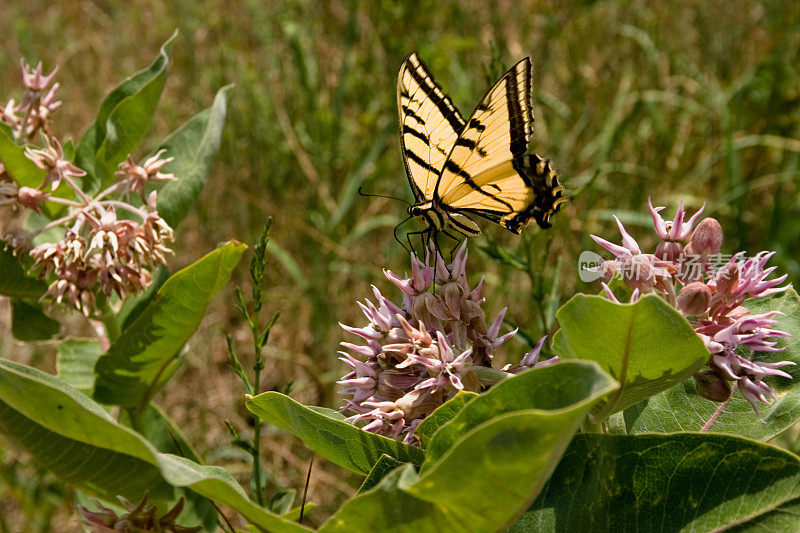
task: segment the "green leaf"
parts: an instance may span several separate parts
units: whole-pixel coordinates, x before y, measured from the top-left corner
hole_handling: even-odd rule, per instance
[[[800,458],[778,448],[735,437],[709,434],[683,434],[626,436],[579,434],[574,440],[539,497],[525,514],[509,531],[515,533],[531,531],[718,531],[754,529],[763,524],[782,524],[778,528],[766,527],[765,531],[796,531],[800,529],[800,514],[787,512],[797,507],[800,494]]]
[[[427,450],[424,468],[428,467],[448,452],[457,441],[476,427],[496,417],[528,409],[545,410],[559,410],[581,402],[587,398],[596,399],[617,388],[611,379],[593,363],[582,361],[571,361],[526,372],[500,382],[485,393],[471,400],[452,420],[445,424],[435,433]]]
[[[634,304],[616,304],[603,297],[578,294],[558,310],[557,317],[562,329],[554,337],[553,349],[563,359],[583,359],[595,361],[621,383],[621,387],[597,415],[602,418],[680,383],[695,373],[708,359],[708,351],[687,321],[672,307],[655,295],[646,295]]]
[[[150,493],[149,501],[161,503],[160,509],[163,513],[188,489],[204,497],[233,508],[254,524],[271,531],[299,532],[308,530],[298,525],[287,522],[259,507],[248,499],[244,491],[223,468],[201,465],[184,458],[159,452],[141,435],[117,423],[97,404],[59,379],[35,369],[0,359],[0,431],[13,442],[35,458],[38,463],[71,484],[96,497],[114,501],[118,494],[138,503],[146,489]]]
[[[0,295],[21,298],[39,298],[47,289],[47,284],[43,281],[34,277],[28,276],[25,270],[11,249],[0,240]]]
[[[411,532],[460,531],[478,532],[501,531],[529,506],[545,483],[587,412],[605,395],[616,388],[616,383],[593,362],[573,361],[528,371],[497,384],[486,393],[470,401],[451,422],[442,426],[432,439],[431,448],[446,448],[446,453],[426,464],[419,475],[410,464],[393,470],[374,488],[361,493],[344,505],[320,530],[326,533],[340,531],[407,531]],[[441,440],[451,445],[437,444]]]
[[[38,341],[50,339],[58,333],[60,329],[60,323],[44,314],[40,306],[34,301],[15,298],[11,300],[12,314],[12,334],[16,340],[28,342],[31,341]]]
[[[384,454],[377,461],[363,482],[358,492],[361,493],[366,491],[378,485],[384,477],[392,471],[405,463],[403,463],[389,456]]]
[[[348,533],[356,531],[431,533],[469,531],[458,517],[451,516],[438,509],[435,504],[414,497],[400,488],[401,482],[411,483],[418,478],[413,465],[407,464],[390,472],[376,487],[348,500],[320,529],[320,533]]]
[[[182,348],[198,327],[210,301],[228,280],[246,248],[242,243],[230,242],[170,277],[159,290],[156,296],[142,313],[121,335],[98,361],[96,367],[97,377],[94,394],[95,399],[103,403],[119,405],[130,408],[145,404],[156,391],[162,377],[168,375],[168,370],[175,361]]]
[[[229,85],[219,90],[211,107],[197,114],[169,136],[158,149],[166,149],[165,157],[174,157],[174,160],[164,167],[163,172],[172,173],[177,177],[177,181],[164,182],[158,193],[157,206],[159,213],[173,229],[182,221],[196,201],[204,185],[218,150],[225,120],[228,92],[233,87]]]
[[[263,420],[289,432],[302,440],[312,450],[334,463],[358,474],[367,475],[383,454],[387,455],[401,462],[421,463],[424,457],[421,450],[383,436],[364,431],[354,425],[344,421],[342,415],[334,411],[309,408],[280,393],[269,391],[248,399],[246,404],[248,409]]]
[[[117,315],[117,321],[119,322],[121,331],[127,329],[133,322],[147,307],[155,297],[161,287],[169,277],[169,273],[166,265],[160,265],[152,272],[153,280],[150,286],[144,291],[137,295],[128,297],[124,302]]]
[[[25,156],[25,147],[15,143],[11,127],[0,122],[0,159],[9,174],[19,186],[24,186],[34,188],[39,187],[42,183],[47,175],[45,170],[39,168],[29,159]]]
[[[12,130],[8,125],[0,123],[0,160],[4,165],[8,173],[18,185],[33,188],[37,188],[41,186],[47,175],[46,171],[36,166],[25,154],[25,146],[18,145],[14,142]],[[41,207],[42,213],[50,219],[54,219],[66,211],[67,206],[51,202],[44,202]],[[76,193],[63,181],[60,186],[54,191],[47,190],[48,195],[60,198],[73,198]],[[66,152],[64,158],[68,160]]]
[[[173,421],[158,405],[151,403],[139,419],[140,433],[160,451],[184,457],[198,463],[203,463],[196,450],[189,443],[182,432]],[[120,422],[130,427],[132,422],[128,411],[123,410],[120,414]]]
[[[286,489],[278,492],[271,498],[267,507],[272,512],[281,515],[291,512],[293,503],[294,503],[296,496],[296,489]]]
[[[427,448],[430,439],[439,428],[454,418],[463,408],[467,404],[479,395],[466,391],[459,391],[455,396],[439,407],[422,421],[417,427],[415,431],[415,435],[419,440],[423,449]]]
[[[94,193],[112,183],[117,165],[136,149],[143,138],[152,119],[165,84],[167,67],[176,32],[162,45],[158,58],[147,68],[126,79],[108,94],[101,105],[96,120],[83,135],[76,149],[76,162],[78,166],[87,171],[88,175],[83,178],[84,188],[87,192]]]
[[[59,344],[57,351],[57,373],[59,378],[84,394],[91,395],[94,385],[95,376],[94,369],[96,362],[104,351],[98,340],[90,339],[68,338]]]
[[[785,347],[783,351],[775,353],[755,353],[754,359],[767,362],[792,361],[796,365],[783,367],[794,379],[778,377],[766,379],[766,383],[773,388],[778,399],[770,405],[760,404],[759,410],[762,420],[754,413],[752,407],[738,392],[734,392],[732,398],[710,428],[714,433],[728,433],[763,441],[769,440],[795,424],[800,418],[800,298],[793,288],[785,292],[767,297],[747,300],[744,304],[754,315],[776,310],[785,314],[777,316],[776,328],[792,334],[790,338],[777,338],[778,346]],[[689,380],[626,410],[623,414],[624,427],[614,429],[633,434],[647,432],[699,431],[710,419],[720,404],[709,401],[696,394],[694,380]]]

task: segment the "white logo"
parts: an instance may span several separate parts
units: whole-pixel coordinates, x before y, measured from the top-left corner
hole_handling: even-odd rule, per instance
[[[598,280],[601,276],[598,270],[601,265],[604,261],[604,258],[598,254],[587,250],[581,253],[579,257],[578,267],[580,280],[587,283]]]

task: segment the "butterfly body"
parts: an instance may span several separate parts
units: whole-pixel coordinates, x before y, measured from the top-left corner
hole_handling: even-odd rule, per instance
[[[533,117],[531,101],[531,62],[526,57],[506,73],[486,94],[468,120],[464,120],[450,98],[446,96],[417,55],[413,53],[403,62],[398,77],[398,105],[403,155],[409,181],[416,201],[408,210],[409,215],[422,221],[427,227],[422,233],[457,233],[469,237],[480,235],[480,229],[472,217],[476,216],[488,219],[516,233],[532,219],[542,227],[549,227],[549,219],[567,199],[549,162],[535,155],[525,155],[532,132]]]
[[[413,205],[408,208],[408,214],[424,223],[434,232],[448,233],[451,229],[466,236],[471,237],[477,236],[481,233],[479,228],[475,222],[461,213],[449,211],[446,206],[438,204],[433,201],[428,201]]]

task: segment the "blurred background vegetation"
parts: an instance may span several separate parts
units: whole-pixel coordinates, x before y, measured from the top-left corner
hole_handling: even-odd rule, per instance
[[[177,125],[210,104],[217,88],[235,82],[221,153],[200,202],[178,233],[173,272],[230,238],[253,243],[267,216],[274,217],[265,309],[282,312],[267,352],[266,388],[282,389],[293,381],[293,397],[305,403],[338,407],[335,382],[345,369],[336,359],[337,343],[349,339],[336,323],[362,324],[355,300],[371,296],[370,283],[397,298],[380,269],[407,270],[407,255],[392,237],[392,228],[406,215],[403,203],[358,195],[357,188],[411,199],[401,159],[397,133],[396,72],[406,54],[416,49],[466,116],[499,74],[524,55],[533,59],[535,128],[531,150],[552,160],[572,197],[547,232],[531,227],[519,238],[485,222],[485,235],[471,243],[469,271],[475,279],[487,275],[487,311],[492,314],[507,305],[509,322],[534,339],[553,328],[554,310],[575,293],[599,290],[577,279],[577,259],[581,249],[599,250],[587,236],[592,233],[619,240],[611,215],[617,213],[644,247],[655,242],[646,208],[648,195],[672,212],[681,198],[692,212],[706,203],[706,214],[719,218],[726,233],[725,252],[777,250],[775,261],[796,283],[800,278],[800,3],[769,1],[610,2],[445,1],[212,2],[4,0],[0,20],[0,100],[20,96],[18,58],[58,68],[63,106],[56,114],[56,134],[79,138],[106,92],[124,77],[148,65],[165,39],[179,28],[165,94],[143,154]],[[245,344],[249,333],[232,309],[232,286],[215,303],[201,331],[191,342],[185,366],[157,399],[210,461],[247,480],[247,457],[229,445],[224,419],[248,432],[241,385],[227,367],[226,331]],[[33,466],[0,437],[0,531],[60,531],[75,528],[71,491]],[[293,439],[266,427],[264,441],[269,492],[302,487],[311,454]],[[319,504],[313,520],[320,521],[354,490],[358,480],[325,463],[315,465],[308,498]],[[53,348],[46,343],[30,348],[10,340],[7,303],[0,302],[0,355],[53,370]],[[524,335],[504,352],[512,360],[525,353]],[[240,268],[236,281],[247,289],[246,268]],[[66,334],[87,333],[80,320]]]

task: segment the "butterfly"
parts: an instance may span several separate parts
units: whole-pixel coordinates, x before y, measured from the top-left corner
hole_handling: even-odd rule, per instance
[[[502,76],[482,99],[470,117],[465,121],[449,97],[445,94],[416,53],[411,53],[404,61],[399,71],[397,94],[402,152],[408,179],[415,197],[415,204],[408,208],[408,215],[421,221],[427,226],[423,231],[411,233],[427,236],[441,232],[458,240],[453,232],[469,237],[480,236],[480,228],[471,216],[477,215],[500,225],[517,234],[533,218],[543,229],[551,226],[549,219],[567,199],[550,162],[535,155],[525,155],[532,133],[533,117],[531,99],[531,58],[524,58]]]

